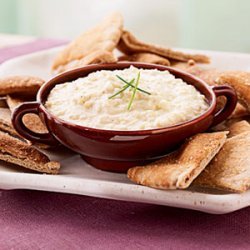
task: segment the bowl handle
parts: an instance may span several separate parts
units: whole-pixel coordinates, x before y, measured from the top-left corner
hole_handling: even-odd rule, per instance
[[[13,126],[18,133],[25,138],[33,142],[42,143],[50,145],[55,145],[59,143],[48,133],[37,133],[27,128],[23,122],[23,118],[25,114],[32,113],[38,115],[39,115],[39,108],[40,104],[36,102],[26,102],[21,104],[17,107],[14,110],[11,118]]]
[[[216,96],[217,97],[221,96],[225,96],[227,100],[225,106],[223,107],[214,114],[214,117],[213,122],[211,126],[214,126],[220,123],[226,119],[231,115],[235,108],[237,103],[237,96],[234,89],[230,86],[226,85],[222,85],[218,86],[213,86],[212,89]]]

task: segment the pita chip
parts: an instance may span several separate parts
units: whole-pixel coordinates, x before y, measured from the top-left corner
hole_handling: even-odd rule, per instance
[[[44,154],[36,149],[25,142],[13,137],[6,133],[0,131],[0,160],[14,164],[35,171],[43,173],[53,174],[57,174],[60,168],[60,163],[58,162],[52,161]]]
[[[217,155],[206,168],[198,177],[194,182],[194,185],[203,187],[219,189],[224,191],[241,192],[247,191],[250,186],[250,159],[249,155],[250,149],[250,132],[245,132],[238,135],[232,137],[227,140],[223,147]]]
[[[191,59],[195,61],[196,62],[205,63],[209,63],[209,59],[206,55],[191,54],[175,51],[169,48],[166,48],[159,46],[151,44],[145,43],[137,39],[133,34],[128,31],[124,30],[118,45],[118,49],[125,54],[129,55],[132,54],[141,52],[146,53],[150,53],[158,55],[168,59],[171,59],[179,61],[183,61],[185,62]]]
[[[158,161],[149,164],[145,166],[135,167],[129,169],[127,174],[129,179],[136,183],[147,186],[160,189],[186,189],[192,182],[204,169],[213,158],[219,151],[225,142],[227,137],[227,132],[217,132],[215,133],[206,133],[198,134],[189,139],[182,145],[180,149],[170,154]]]
[[[0,78],[0,95],[17,94],[20,96],[36,96],[37,91],[38,91],[44,82],[43,80],[37,77],[27,76],[8,76],[10,77],[6,77]]]
[[[117,45],[120,39],[122,33],[123,25],[123,19],[120,13],[116,12],[109,16],[99,24],[93,28],[87,31],[81,35],[73,41],[60,52],[55,59],[53,63],[52,68],[56,72],[59,68],[62,73],[64,68],[69,69],[71,64],[73,67],[80,66],[100,61],[105,62],[105,58],[108,58],[110,61],[110,55]],[[102,57],[102,59],[99,58]]]

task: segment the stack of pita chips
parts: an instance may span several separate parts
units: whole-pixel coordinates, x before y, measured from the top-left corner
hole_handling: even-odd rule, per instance
[[[56,174],[59,172],[60,167],[60,163],[52,161],[42,152],[36,148],[38,147],[45,148],[45,145],[36,145],[37,147],[34,147],[31,143],[20,136],[13,127],[11,121],[11,113],[16,106],[28,100],[35,99],[36,93],[44,82],[42,79],[30,76],[11,76],[13,77],[0,78],[0,93],[2,100],[0,110],[0,160],[11,163],[11,166],[17,165],[31,170],[43,173]],[[46,133],[47,130],[38,116],[34,114],[27,114],[24,118],[24,124],[29,128],[35,132],[42,133]]]
[[[250,85],[250,72],[230,71],[226,71],[222,72],[215,69],[208,69],[200,66],[181,63],[176,63],[176,66],[202,79],[210,85],[215,85],[226,84],[232,86],[235,90],[237,94],[239,102],[234,112],[229,119],[211,129],[218,132],[207,133],[196,135],[188,140],[184,144],[179,150],[158,161],[143,167],[137,167],[131,168],[128,172],[128,177],[136,183],[151,187],[163,189],[184,189],[190,186],[196,186],[217,189],[230,192],[242,192],[247,191],[250,187]],[[229,131],[228,138],[226,138],[227,131]],[[225,105],[222,99],[221,105]]]
[[[184,189],[190,186],[194,179],[205,169],[208,164],[220,150],[226,141],[227,136],[227,132],[217,132],[215,133],[210,133],[198,134],[193,137],[188,139],[181,147],[180,149],[170,154],[158,161],[145,166],[131,168],[128,172],[128,177],[133,181],[140,184],[161,189]]]
[[[209,58],[204,55],[195,55],[172,50],[172,49],[146,43],[139,40],[130,32],[123,29],[123,18],[120,13],[114,13],[109,16],[99,24],[81,35],[68,45],[58,54],[53,63],[52,70],[55,73],[61,73],[68,70],[96,63],[112,63],[120,61],[133,61],[151,63],[170,66],[173,62],[183,62],[194,61],[198,63],[209,63]],[[117,49],[124,54],[118,58],[114,53],[115,49]]]
[[[129,169],[128,174],[128,178],[139,184],[160,189],[184,189],[189,187],[190,185],[202,187],[211,188],[232,192],[242,192],[247,191],[250,186],[250,159],[249,155],[250,149],[250,127],[249,123],[245,121],[241,121],[228,128],[230,139],[226,136],[228,132],[223,131],[218,132],[198,134],[188,140],[182,145],[180,149],[168,155],[164,158],[156,162],[144,166],[140,166]]]

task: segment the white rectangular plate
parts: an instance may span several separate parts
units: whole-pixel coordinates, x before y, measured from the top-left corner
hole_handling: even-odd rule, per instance
[[[198,210],[210,213],[221,214],[231,212],[245,207],[250,206],[250,190],[242,194],[218,193],[214,193],[197,190],[178,190],[166,191],[158,190],[134,184],[128,180],[125,174],[119,174],[106,172],[98,170],[88,165],[77,155],[64,150],[63,152],[48,153],[52,159],[58,160],[62,163],[62,168],[59,176],[31,173],[21,168],[17,168],[11,165],[0,162],[0,189],[28,189],[50,191],[84,195],[129,201],[157,204]],[[60,48],[51,49],[19,57],[6,62],[0,66],[0,76],[15,75],[33,75],[47,79],[51,78],[50,67],[53,58]],[[208,55],[212,58],[212,66],[222,69],[245,70],[250,70],[250,55],[237,53],[232,53],[205,51],[191,51],[189,52],[204,53]]]

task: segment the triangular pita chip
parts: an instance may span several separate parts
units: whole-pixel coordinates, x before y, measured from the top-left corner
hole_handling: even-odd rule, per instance
[[[239,192],[243,192],[247,190],[250,186],[250,132],[245,132],[238,135],[228,139],[220,151],[217,155],[206,168],[198,177],[194,182],[194,185],[204,187],[219,189],[227,191]]]
[[[155,45],[146,43],[139,40],[130,32],[128,31],[123,31],[121,38],[118,45],[118,49],[124,53],[129,55],[132,54],[142,52],[155,54],[166,58],[168,59],[172,59],[180,61],[187,61],[191,59],[197,62],[204,63],[209,63],[209,59],[206,55],[190,54],[173,50],[169,48],[165,48],[160,46]]]
[[[134,167],[128,170],[128,178],[134,182],[143,185],[160,189],[186,189],[192,182],[204,169],[207,165],[219,151],[225,142],[227,132],[217,132],[215,133],[208,133],[198,134],[189,139],[182,145],[180,149],[158,161],[147,165],[146,166]]]
[[[20,96],[22,95],[25,96],[36,96],[37,92],[44,82],[43,80],[37,77],[29,76],[8,76],[10,77],[6,77],[0,78],[0,95],[17,94]]]
[[[52,69],[56,70],[60,67],[73,62],[74,66],[81,60],[92,61],[90,62],[97,61],[93,57],[94,53],[98,51],[105,52],[112,52],[117,45],[120,39],[122,33],[123,23],[123,19],[120,13],[114,13],[109,16],[99,24],[93,28],[85,32],[73,41],[62,51],[58,54],[53,63]],[[89,60],[84,59],[86,57],[90,57],[93,59]],[[100,54],[95,54],[96,57],[100,56]]]
[[[60,163],[52,161],[44,154],[33,147],[29,145],[25,142],[13,137],[6,133],[0,132],[0,160],[12,163],[35,171],[44,173],[57,174],[60,168]]]

